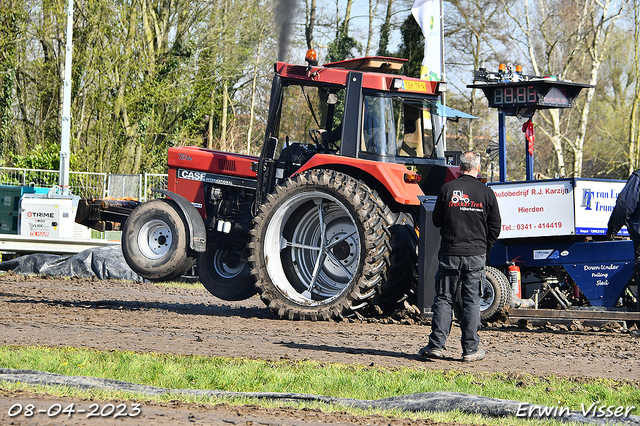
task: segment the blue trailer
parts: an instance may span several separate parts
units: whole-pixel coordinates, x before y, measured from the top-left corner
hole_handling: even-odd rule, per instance
[[[506,67],[506,71],[495,73],[482,69],[475,72],[474,84],[467,87],[482,89],[491,107],[498,109],[500,182],[490,184],[498,199],[503,223],[500,237],[489,255],[490,270],[494,276],[497,269],[504,276],[487,281],[484,308],[492,306],[492,320],[501,309],[495,295],[505,290],[497,287],[507,279],[511,285],[510,314],[514,314],[516,307],[536,308],[559,308],[567,312],[577,311],[628,312],[627,317],[633,321],[640,321],[640,300],[638,286],[633,279],[634,261],[634,248],[624,227],[615,241],[606,241],[607,222],[625,182],[617,180],[585,179],[569,178],[565,179],[535,180],[533,169],[533,140],[525,136],[526,180],[521,182],[507,182],[505,115],[531,119],[537,110],[556,108],[572,108],[581,89],[592,86],[544,77],[522,75]]]
[[[520,290],[522,298],[537,298],[535,306],[559,306],[566,309],[573,306],[594,306],[606,308],[625,307],[631,308],[637,300],[637,290],[633,293],[629,288],[634,266],[634,254],[633,243],[624,237],[628,235],[625,228],[619,234],[621,239],[616,241],[605,241],[608,219],[625,182],[616,180],[586,179],[572,178],[523,182],[510,182],[491,184],[499,202],[503,223],[500,238],[490,254],[490,264],[505,270],[511,265],[517,266],[522,277]],[[549,296],[545,301],[542,296]]]
[[[535,305],[539,307],[560,307],[566,309],[576,306],[588,306],[608,308],[625,308],[637,310],[637,285],[634,291],[630,288],[634,265],[633,252],[633,243],[629,241],[587,241],[568,238],[541,238],[531,239],[499,240],[490,255],[490,264],[506,268],[513,260],[518,264],[522,277],[521,285],[524,298],[536,298]],[[544,300],[542,296],[549,296],[549,300]]]

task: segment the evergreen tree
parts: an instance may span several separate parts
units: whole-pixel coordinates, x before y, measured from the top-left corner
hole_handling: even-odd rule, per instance
[[[416,77],[420,77],[421,67],[424,56],[424,37],[420,28],[413,16],[410,13],[403,23],[400,28],[401,36],[402,41],[398,48],[399,49],[395,56],[407,59],[409,62],[404,65],[404,71],[407,76]]]
[[[337,31],[335,40],[328,45],[327,62],[334,62],[346,60],[354,57],[354,50],[361,52],[362,48],[361,44],[354,39],[353,37],[349,36],[348,30],[348,26],[344,25],[340,25]]]

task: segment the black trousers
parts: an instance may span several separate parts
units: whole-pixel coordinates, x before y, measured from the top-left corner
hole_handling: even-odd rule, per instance
[[[462,316],[460,324],[462,333],[461,343],[464,354],[473,354],[478,350],[480,340],[478,334],[480,327],[480,306],[485,274],[486,255],[468,256],[451,256],[442,254],[440,257],[439,268],[436,274],[436,295],[433,306],[432,331],[429,337],[429,347],[433,349],[443,349],[450,333],[452,321],[453,306],[459,286],[461,286],[461,294]]]
[[[634,258],[635,262],[634,269],[634,277],[636,285],[636,310],[640,311],[640,241],[633,240],[634,246]]]

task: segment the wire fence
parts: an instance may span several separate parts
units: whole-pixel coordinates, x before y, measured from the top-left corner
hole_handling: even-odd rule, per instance
[[[107,173],[70,172],[69,177],[69,184],[72,193],[81,197],[82,198],[102,198],[106,195]]]
[[[167,189],[168,174],[137,174],[133,175],[83,172],[69,172],[69,185],[72,193],[82,198],[93,199],[98,199],[110,196],[115,198],[126,197],[135,198],[142,201],[158,196],[150,190],[155,189]],[[45,188],[52,188],[58,184],[59,171],[32,169],[0,167],[0,185],[31,186]]]
[[[152,189],[167,189],[168,185],[168,174],[144,174],[144,192],[140,198],[141,201],[146,201],[149,199],[153,199],[158,198],[163,196],[158,193],[152,191]]]
[[[108,181],[108,195],[114,198],[134,198],[140,200],[142,189],[142,175],[120,174],[109,174]]]

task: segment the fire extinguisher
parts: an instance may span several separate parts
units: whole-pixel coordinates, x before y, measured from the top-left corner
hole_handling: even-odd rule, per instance
[[[522,296],[521,291],[521,272],[519,266],[516,266],[515,259],[509,263],[508,270],[508,278],[511,285],[513,295],[519,298]]]

